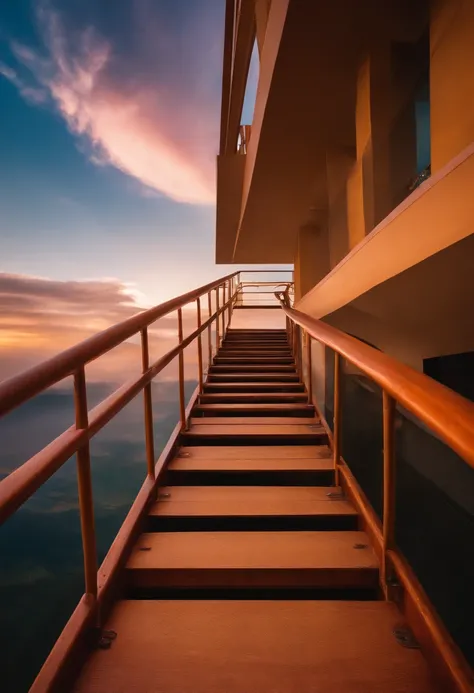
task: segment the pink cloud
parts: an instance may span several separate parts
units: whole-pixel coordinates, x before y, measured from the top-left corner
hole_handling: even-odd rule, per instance
[[[45,56],[26,46],[12,42],[11,48],[18,62],[29,71],[34,83],[29,85],[7,66],[0,66],[0,72],[15,85],[26,100],[36,103],[44,101],[48,96],[66,122],[71,132],[89,143],[90,158],[93,163],[111,165],[141,182],[149,190],[158,192],[180,202],[211,205],[215,200],[214,160],[217,138],[217,117],[210,118],[209,106],[205,101],[209,93],[205,87],[196,102],[196,93],[187,94],[186,84],[172,83],[165,73],[157,83],[142,75],[139,68],[132,80],[113,73],[117,63],[113,44],[90,27],[80,31],[69,31],[58,13],[43,3],[38,11],[38,21],[45,48]]]

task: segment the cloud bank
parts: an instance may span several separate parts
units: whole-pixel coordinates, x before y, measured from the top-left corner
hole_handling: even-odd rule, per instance
[[[36,18],[42,46],[33,48],[12,40],[10,46],[17,66],[0,64],[0,74],[14,85],[25,100],[36,105],[52,104],[66,122],[70,131],[86,145],[91,161],[98,165],[111,165],[141,182],[145,188],[183,203],[212,204],[215,198],[214,163],[218,133],[218,81],[220,58],[220,14],[207,16],[213,3],[183,0],[187,10],[177,14],[160,12],[159,3],[142,2],[133,3],[128,18],[127,41],[107,37],[83,17],[79,20],[53,9],[49,3],[39,3]],[[128,34],[136,39],[128,41]]]
[[[0,381],[40,362],[108,327],[128,318],[144,309],[134,288],[115,279],[106,279],[99,281],[59,281],[24,275],[0,273]],[[87,367],[88,376],[93,380],[121,382],[138,373],[141,367],[141,353],[139,338],[135,337],[120,345]],[[157,359],[177,344],[177,326],[175,314],[169,314],[149,327],[150,353],[151,360]],[[190,334],[196,328],[196,316],[193,310],[184,310],[184,335]],[[195,348],[189,347],[185,353],[189,370],[187,374],[196,375],[196,357]],[[175,378],[175,364],[168,371]]]

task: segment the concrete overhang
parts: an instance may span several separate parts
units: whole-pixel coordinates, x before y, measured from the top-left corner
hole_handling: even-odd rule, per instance
[[[472,222],[474,215],[474,198],[470,193],[474,176],[474,143],[424,184],[400,205],[313,289],[297,303],[297,308],[377,346],[416,368],[423,369],[423,359],[441,355],[474,351],[474,325],[469,318],[474,288],[473,258],[474,254],[474,236]]]
[[[356,76],[360,55],[378,33],[393,32],[400,38],[410,39],[410,35],[404,36],[406,21],[394,21],[393,14],[402,17],[410,10],[410,3],[393,0],[393,8],[374,0],[355,3],[351,0],[281,0],[272,2],[260,64],[260,75],[250,141],[247,150],[241,202],[240,222],[235,230],[235,243],[232,258],[226,257],[226,261],[238,263],[289,263],[294,261],[296,234],[300,225],[305,223],[310,209],[326,210],[327,202],[326,177],[326,153],[328,146],[355,147],[355,100]],[[218,207],[227,203],[218,196]],[[218,225],[217,236],[222,232]]]

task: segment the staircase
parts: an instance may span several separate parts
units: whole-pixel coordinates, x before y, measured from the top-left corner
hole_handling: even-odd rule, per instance
[[[402,617],[394,604],[382,600],[379,591],[379,563],[367,535],[359,529],[358,513],[334,483],[333,464],[326,434],[298,374],[284,330],[228,330],[174,457],[166,469],[164,482],[148,515],[146,530],[139,538],[126,566],[123,598],[116,603],[106,628],[117,633],[108,650],[97,649],[84,666],[74,690],[84,692],[245,693],[423,693],[438,690],[419,650],[403,647],[395,636]]]

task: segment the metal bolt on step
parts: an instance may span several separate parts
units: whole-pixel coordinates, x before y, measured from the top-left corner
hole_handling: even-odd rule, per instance
[[[171,497],[171,493],[159,493],[157,496],[157,498],[158,500],[170,498]]]
[[[394,629],[393,633],[398,643],[402,646],[409,649],[420,649],[420,645],[409,628],[405,626],[399,626]]]
[[[117,638],[117,633],[113,630],[103,630],[97,644],[99,649],[110,649],[113,641]]]
[[[343,492],[337,491],[333,491],[326,493],[327,497],[333,500],[345,500],[345,496]]]
[[[182,451],[178,453],[177,458],[189,458],[191,457],[191,453],[187,452],[184,452]]]
[[[355,543],[353,546],[354,549],[364,549],[368,548],[368,544],[362,543]]]

